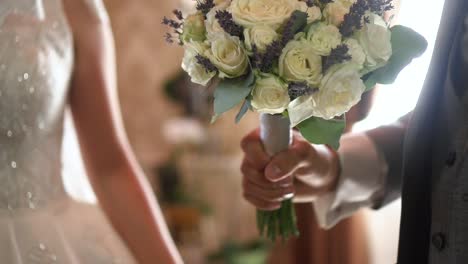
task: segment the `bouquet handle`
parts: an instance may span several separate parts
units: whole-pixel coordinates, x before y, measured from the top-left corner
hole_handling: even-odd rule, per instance
[[[287,150],[290,145],[292,141],[292,132],[290,127],[290,123],[288,118],[281,115],[260,114],[260,136],[266,152],[271,156],[273,156],[282,151]]]
[[[273,211],[267,211],[257,210],[257,224],[260,234],[264,235],[274,242],[277,237],[281,237],[283,240],[299,234],[296,223],[296,218],[292,199],[283,201],[280,209]],[[288,148],[292,142],[292,130],[291,130],[289,118],[280,115],[260,114],[260,136],[266,152],[271,156],[288,149]]]

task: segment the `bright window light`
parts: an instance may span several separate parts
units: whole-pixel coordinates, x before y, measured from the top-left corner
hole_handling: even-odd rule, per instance
[[[355,125],[354,131],[361,131],[371,129],[381,125],[391,123],[412,110],[415,106],[424,82],[431,58],[436,37],[444,1],[442,0],[431,0],[429,5],[427,0],[402,0],[400,13],[398,17],[398,23],[411,28],[423,35],[429,43],[428,48],[424,55],[414,61],[402,71],[394,84],[390,85],[380,86],[375,97],[374,104],[368,117],[361,122]]]

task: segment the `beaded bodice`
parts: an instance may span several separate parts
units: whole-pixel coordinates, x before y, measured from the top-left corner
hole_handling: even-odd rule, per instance
[[[0,0],[0,209],[37,208],[65,193],[61,177],[61,148],[63,119],[67,98],[68,86],[72,69],[73,55],[72,36],[63,11],[61,0]]]

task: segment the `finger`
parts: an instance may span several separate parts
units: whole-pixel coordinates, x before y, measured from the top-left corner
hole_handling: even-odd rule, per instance
[[[272,161],[268,164],[265,170],[265,177],[269,180],[273,182],[277,182],[282,180],[288,177],[292,176],[296,169],[298,169],[301,164],[301,160],[294,151],[288,150],[289,151],[282,152],[273,157]]]
[[[293,140],[290,149],[297,153],[298,156],[303,157],[313,154],[314,150],[314,146],[313,148],[310,142],[309,142],[301,135],[299,131],[293,131]]]
[[[244,193],[248,194],[262,200],[269,202],[280,202],[284,200],[288,197],[293,196],[295,191],[294,185],[290,185],[286,187],[273,189],[269,188],[265,188],[254,183],[244,178],[243,185]]]
[[[270,158],[264,150],[263,146],[260,139],[259,130],[257,129],[246,136],[241,142],[241,147],[245,154],[245,158],[250,161],[255,168],[263,170],[267,165],[270,160]]]
[[[279,202],[270,202],[264,201],[248,194],[244,194],[244,198],[258,209],[266,211],[273,211],[278,209],[281,207],[281,203]]]
[[[267,179],[262,171],[257,170],[248,160],[244,159],[241,166],[241,171],[245,179],[258,185],[266,189],[274,189],[287,187],[293,185],[293,179],[292,177],[288,177],[279,181],[275,182],[273,182]]]
[[[293,142],[289,149],[276,155],[269,164],[265,170],[265,174],[268,179],[272,181],[276,181],[281,180],[286,177],[293,175],[299,169],[310,165],[316,155],[316,152],[310,143],[302,137],[298,131],[294,131],[293,138]]]

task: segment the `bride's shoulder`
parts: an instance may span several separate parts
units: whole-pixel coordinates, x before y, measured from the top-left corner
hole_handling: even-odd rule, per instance
[[[109,19],[107,13],[103,0],[63,0],[65,10],[69,19],[72,20],[76,20],[80,22],[80,23],[85,22],[91,22],[96,23],[108,22]]]

